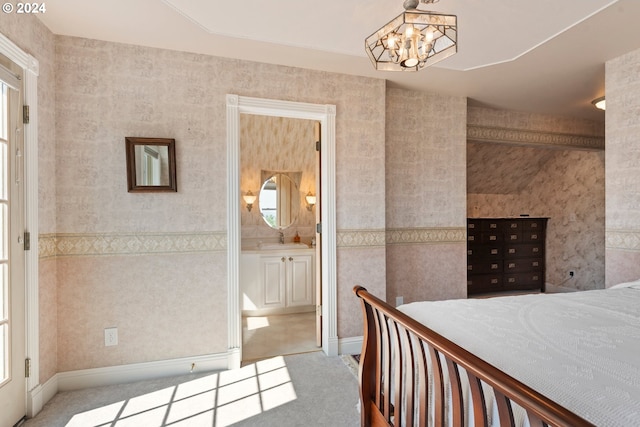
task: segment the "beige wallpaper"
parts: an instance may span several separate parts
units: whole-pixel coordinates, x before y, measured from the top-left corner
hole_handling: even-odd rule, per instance
[[[466,266],[464,259],[466,252],[466,192],[465,188],[466,164],[466,98],[416,92],[389,88],[387,92],[386,133],[386,169],[387,275],[387,301],[394,304],[397,296],[403,296],[405,302],[422,300],[466,297]]]
[[[184,355],[226,351],[226,252],[206,246],[204,253],[179,250],[184,234],[201,239],[226,234],[226,131],[225,94],[234,93],[250,96],[336,105],[337,228],[384,230],[384,150],[384,81],[262,64],[90,40],[56,36],[57,161],[57,235],[53,238],[58,264],[58,368],[64,370],[163,359]],[[176,143],[178,193],[134,194],[126,192],[124,136],[175,137]],[[358,247],[347,256],[338,251],[339,337],[361,328],[361,318],[342,315],[353,297],[348,293],[355,281],[372,284],[373,291],[384,296],[385,264],[367,265],[369,247]],[[117,325],[122,342],[117,349],[103,348],[103,328]],[[169,237],[170,255],[149,252],[145,245],[155,243],[154,235]],[[161,339],[162,345],[149,345]]]
[[[290,240],[297,232],[306,242],[315,236],[315,208],[308,211],[305,197],[308,192],[316,195],[316,159],[314,121],[298,119],[241,114],[240,119],[240,138],[241,180],[240,187],[244,195],[249,190],[258,197],[262,183],[261,170],[272,171],[301,173],[298,191],[299,203],[295,210],[297,218],[293,225],[284,231],[286,238]],[[277,238],[278,232],[270,228],[263,219],[259,210],[259,197],[250,212],[245,207],[244,202],[241,211],[241,233],[243,239],[252,239]]]
[[[546,281],[549,285],[583,290],[604,288],[604,208],[605,204],[604,181],[604,150],[571,150],[479,142],[469,142],[467,150],[468,163],[467,186],[468,190],[467,213],[469,217],[508,217],[528,214],[534,217],[549,217],[547,236],[547,262]],[[499,124],[504,128],[517,128],[521,126],[527,130],[582,133],[593,132],[594,137],[600,135],[602,124],[576,120],[556,118],[533,114],[501,112],[476,107],[470,110],[469,115],[474,124],[496,125],[497,120],[504,120]],[[569,278],[568,270],[576,271],[574,278]]]
[[[640,82],[637,78],[637,71],[640,64],[640,49],[610,61],[606,65],[607,122],[606,189],[607,196],[606,211],[606,285],[611,286],[621,282],[640,279],[640,193],[637,188],[640,178],[640,137],[638,132],[640,121],[638,114],[640,107]]]

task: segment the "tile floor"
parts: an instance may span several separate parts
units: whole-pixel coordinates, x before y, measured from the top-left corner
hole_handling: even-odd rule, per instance
[[[276,356],[316,351],[320,349],[316,346],[315,327],[315,312],[308,313],[277,315],[254,317],[243,317],[243,363]]]

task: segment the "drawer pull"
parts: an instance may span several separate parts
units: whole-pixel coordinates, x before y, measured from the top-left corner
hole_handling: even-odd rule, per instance
[[[537,267],[539,266],[539,262],[533,262],[532,265],[533,267]]]
[[[497,236],[493,235],[492,234],[489,238],[489,240],[493,241],[497,240]]]
[[[473,250],[468,250],[468,252],[467,252],[469,256],[473,255]]]
[[[538,247],[534,247],[532,250],[533,253],[537,253],[539,252],[539,248]]]
[[[473,269],[472,265],[468,265],[468,268],[467,266],[468,271],[472,271]]]
[[[475,229],[475,224],[470,224],[467,226],[471,229]]]
[[[494,278],[491,279],[491,284],[496,284],[498,283],[498,279]]]
[[[538,281],[539,280],[539,276],[534,276],[531,278],[535,281]]]
[[[510,234],[510,239],[513,240],[517,240],[518,236],[519,235],[516,235],[512,234],[511,236]]]
[[[516,249],[514,248],[510,248],[508,252],[510,253],[508,254],[514,254],[516,253]]]
[[[475,239],[475,237],[473,236],[468,236],[468,240],[470,241],[474,241]]]
[[[516,279],[514,278],[509,278],[508,281],[510,283],[515,283]]]
[[[498,249],[492,249],[490,253],[493,255],[497,255],[498,253]]]
[[[491,269],[494,270],[498,269],[498,264],[491,264]]]
[[[491,223],[489,226],[489,228],[493,229],[497,229],[497,224],[495,223]]]
[[[518,224],[516,223],[511,223],[510,228],[514,229],[517,228],[518,228]]]
[[[532,240],[536,240],[538,239],[538,235],[536,234],[532,234],[531,237]]]
[[[512,269],[516,267],[516,264],[514,263],[509,263],[508,266],[508,268]]]

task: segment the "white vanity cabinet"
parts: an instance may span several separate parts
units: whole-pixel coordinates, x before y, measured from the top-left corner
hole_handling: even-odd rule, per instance
[[[243,311],[271,314],[313,310],[314,306],[315,292],[314,260],[315,256],[314,250],[291,250],[247,251],[242,253],[240,274],[242,306]]]

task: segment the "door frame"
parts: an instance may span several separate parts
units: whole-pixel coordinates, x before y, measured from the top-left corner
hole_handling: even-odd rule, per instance
[[[42,390],[39,379],[39,319],[38,266],[39,259],[38,252],[38,133],[37,84],[39,72],[39,63],[37,59],[25,52],[0,32],[0,53],[8,58],[23,69],[23,102],[29,106],[29,125],[24,125],[24,175],[25,231],[30,232],[30,250],[25,251],[25,289],[26,305],[25,309],[26,321],[26,341],[25,357],[30,360],[30,375],[27,379],[26,413],[30,418],[41,410],[43,405]]]
[[[322,348],[325,354],[335,357],[338,353],[337,316],[336,229],[336,215],[335,202],[336,198],[335,177],[335,123],[336,109],[335,105],[305,103],[248,97],[228,93],[226,97],[227,117],[227,222],[228,312],[228,365],[230,369],[240,368],[242,357],[242,326],[239,271],[241,244],[240,221],[241,196],[240,181],[240,114],[248,114],[314,120],[320,122],[321,128],[322,193],[320,197],[323,208],[321,213],[322,229],[322,281],[321,285],[322,299]]]

